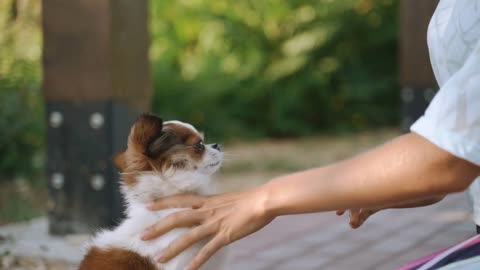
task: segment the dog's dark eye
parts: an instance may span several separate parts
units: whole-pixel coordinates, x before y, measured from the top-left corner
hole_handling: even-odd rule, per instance
[[[195,150],[202,151],[203,151],[205,147],[203,141],[199,141],[198,143],[194,145]]]

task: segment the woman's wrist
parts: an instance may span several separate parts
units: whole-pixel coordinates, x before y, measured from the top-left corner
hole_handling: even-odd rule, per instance
[[[273,194],[272,183],[274,181],[271,181],[261,186],[260,186],[254,190],[255,196],[256,205],[258,210],[258,214],[264,217],[269,218],[274,218],[280,215],[277,211],[277,206],[275,206],[273,198],[274,198]]]
[[[295,183],[294,174],[276,178],[259,187],[258,188],[257,193],[259,208],[263,216],[273,218],[284,215],[295,214],[291,210],[297,208],[294,201],[292,201],[292,197],[301,196],[305,195]]]

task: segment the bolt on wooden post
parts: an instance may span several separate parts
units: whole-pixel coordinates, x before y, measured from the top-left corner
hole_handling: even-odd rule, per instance
[[[147,0],[97,0],[93,1],[81,0],[62,1],[50,0],[42,0],[43,52],[43,65],[44,71],[43,90],[46,108],[47,144],[47,176],[50,193],[49,202],[49,212],[50,230],[51,234],[62,234],[90,232],[104,226],[114,225],[122,216],[122,204],[118,189],[118,175],[112,163],[112,155],[125,148],[128,134],[131,125],[138,114],[149,110],[152,93],[148,57]]]
[[[400,74],[402,109],[402,128],[407,132],[410,126],[422,115],[430,102],[433,98],[438,88],[431,66],[429,56],[427,42],[427,32],[429,22],[439,1],[440,0],[400,0]]]

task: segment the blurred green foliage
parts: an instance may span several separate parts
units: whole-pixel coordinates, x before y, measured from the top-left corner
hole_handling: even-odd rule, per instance
[[[278,137],[306,135],[321,132],[342,132],[394,124],[398,120],[397,53],[397,0],[264,0],[260,1],[206,0],[152,1],[150,2],[151,58],[155,91],[153,110],[166,118],[174,118],[193,123],[206,132],[209,137],[228,139],[243,137]],[[40,0],[1,0],[0,8],[0,179],[22,174],[30,174],[43,164],[36,159],[43,148],[44,136],[41,91],[41,61]]]
[[[42,165],[39,157],[44,145],[43,124],[43,108],[40,90],[41,70],[40,62],[41,48],[41,37],[39,29],[40,7],[40,1],[24,1],[2,0],[0,4],[0,140],[0,180],[21,176],[31,175]]]
[[[152,38],[151,55],[155,87],[154,110],[168,118],[177,118],[199,125],[209,136],[229,138],[241,136],[296,136],[325,131],[341,132],[395,124],[398,118],[397,53],[397,1],[387,0],[344,0],[340,1],[324,0],[274,0],[252,1],[218,0],[184,0],[180,1],[151,1],[151,28]]]

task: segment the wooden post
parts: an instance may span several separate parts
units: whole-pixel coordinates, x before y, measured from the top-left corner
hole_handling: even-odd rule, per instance
[[[72,0],[68,1],[52,0],[42,0],[43,18],[43,60],[44,74],[43,89],[46,105],[47,137],[47,169],[50,193],[49,212],[50,232],[54,234],[81,233],[90,232],[104,226],[113,225],[122,216],[122,204],[118,190],[118,175],[111,162],[113,154],[125,148],[129,129],[138,113],[149,110],[152,92],[149,69],[148,54],[147,0],[94,0]]]
[[[423,114],[438,88],[431,66],[429,56],[427,44],[427,32],[429,22],[439,1],[440,0],[400,0],[400,7],[400,79],[402,88],[401,92],[402,104],[402,128],[407,131],[412,123]]]

